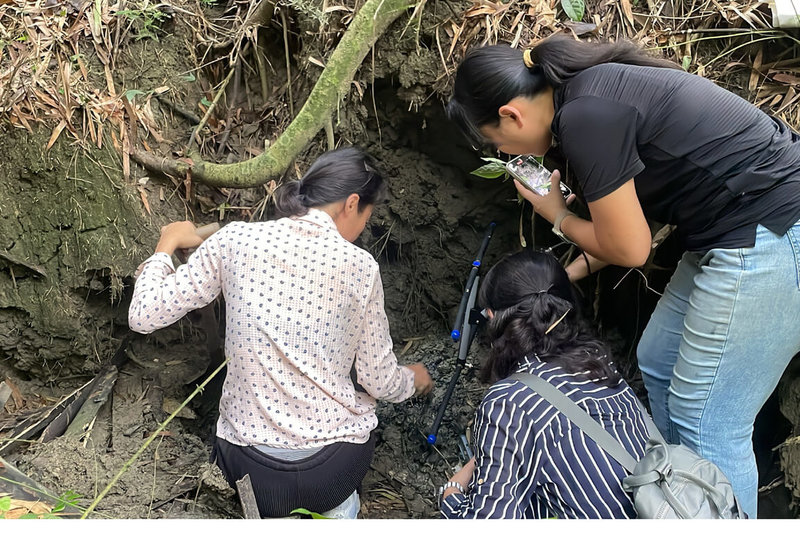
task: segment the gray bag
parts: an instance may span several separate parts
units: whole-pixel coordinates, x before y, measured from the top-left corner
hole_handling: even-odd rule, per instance
[[[735,497],[730,482],[718,467],[683,445],[667,444],[642,405],[637,400],[650,436],[644,456],[639,462],[593,418],[553,385],[538,376],[526,373],[516,373],[511,377],[530,387],[568,418],[599,446],[622,465],[631,475],[623,479],[623,487],[632,493],[633,502],[639,518],[665,519],[670,518],[731,519],[746,518]]]

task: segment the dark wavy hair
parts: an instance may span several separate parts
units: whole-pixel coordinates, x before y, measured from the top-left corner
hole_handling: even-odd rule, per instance
[[[293,180],[285,183],[276,190],[274,198],[275,208],[275,218],[306,215],[309,208],[323,206],[343,200],[354,193],[359,195],[359,213],[369,205],[375,205],[385,199],[387,186],[383,177],[376,168],[375,160],[369,155],[354,146],[324,153],[316,160],[300,180]]]
[[[518,96],[533,97],[549,87],[559,87],[584,70],[602,63],[616,63],[667,68],[681,68],[673,62],[648,56],[641,48],[630,42],[618,41],[613,43],[576,41],[571,35],[559,33],[542,40],[531,49],[532,68],[528,68],[523,59],[523,51],[504,45],[493,45],[472,49],[458,67],[452,96],[447,106],[447,114],[460,128],[474,144],[480,145],[485,142],[479,128],[488,125],[496,126],[499,121],[498,109]]]
[[[493,382],[507,377],[516,370],[519,362],[526,356],[533,355],[563,367],[570,372],[588,372],[588,378],[609,385],[618,383],[621,377],[610,365],[609,354],[605,345],[594,337],[580,316],[577,301],[565,270],[551,254],[527,250],[507,257],[494,266],[485,277],[479,292],[479,302],[482,307],[492,310],[493,315],[488,324],[487,333],[492,345],[488,359],[482,370],[481,377],[485,382]]]

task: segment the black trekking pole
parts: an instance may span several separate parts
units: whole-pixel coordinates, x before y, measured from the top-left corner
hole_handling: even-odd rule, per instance
[[[438,431],[444,416],[445,411],[466,362],[467,355],[480,326],[487,319],[482,310],[476,308],[476,302],[479,280],[478,271],[492,235],[495,225],[493,221],[487,229],[480,248],[470,271],[464,293],[457,312],[456,321],[451,334],[453,340],[458,342],[458,354],[453,375],[446,391],[430,432],[426,441],[431,445],[436,443]]]

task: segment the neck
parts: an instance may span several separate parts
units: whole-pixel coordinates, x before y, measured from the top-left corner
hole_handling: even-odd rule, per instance
[[[533,105],[537,106],[537,116],[541,117],[541,126],[549,129],[553,121],[555,113],[554,98],[554,89],[549,85],[545,90],[536,95],[533,100]]]

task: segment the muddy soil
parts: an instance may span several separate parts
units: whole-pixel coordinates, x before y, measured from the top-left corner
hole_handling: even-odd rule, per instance
[[[63,436],[49,442],[31,445],[21,453],[8,456],[18,468],[58,496],[70,491],[84,496],[78,503],[84,507],[105,488],[167,416],[189,394],[208,360],[189,347],[204,345],[202,335],[195,335],[183,353],[176,349],[175,338],[159,333],[135,339],[129,351],[132,360],[124,366],[109,403],[104,407],[84,439]],[[456,361],[456,345],[450,340],[430,336],[411,340],[397,347],[401,362],[425,361],[438,387],[429,398],[409,400],[400,404],[381,404],[378,410],[377,446],[373,465],[363,484],[361,513],[364,518],[427,518],[436,517],[434,491],[462,461],[457,438],[462,431],[469,437],[473,414],[486,387],[477,381],[474,364],[485,350],[479,343],[475,343],[459,385],[448,406],[435,447],[425,442]],[[208,463],[216,409],[211,386],[206,397],[199,397],[183,410],[127,470],[97,508],[96,518],[232,518],[241,516],[238,498],[215,467]],[[22,394],[30,402],[58,395],[59,390],[38,388],[34,383],[16,380]]]

